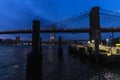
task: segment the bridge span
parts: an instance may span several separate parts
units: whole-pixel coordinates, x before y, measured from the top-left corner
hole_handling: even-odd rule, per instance
[[[58,29],[54,30],[46,29],[42,29],[41,28],[40,33],[89,33],[93,30],[89,28],[84,28],[82,29]],[[32,33],[32,30],[10,30],[8,31],[0,31],[0,34],[16,34],[20,33],[23,34],[28,33]],[[100,31],[101,32],[105,33],[110,32],[120,32],[120,28],[101,28]]]

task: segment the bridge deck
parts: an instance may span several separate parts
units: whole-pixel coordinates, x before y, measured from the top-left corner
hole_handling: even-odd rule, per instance
[[[47,29],[43,30],[45,29],[41,30],[40,29],[40,33],[53,33],[51,32],[56,33],[87,33],[91,32],[91,29],[89,28],[86,28],[82,29],[61,29],[51,30]],[[12,30],[10,31],[0,31],[0,34],[15,34],[22,33],[23,34],[28,33],[32,33],[32,30]],[[101,28],[100,31],[104,33],[107,32],[120,32],[120,28]]]

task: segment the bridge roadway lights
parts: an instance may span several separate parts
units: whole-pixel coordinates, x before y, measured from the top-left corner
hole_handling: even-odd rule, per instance
[[[40,21],[35,20],[34,22],[33,20],[33,24],[32,39],[32,49],[31,54],[30,52],[27,56],[27,60],[26,73],[26,80],[42,80],[42,54],[40,50],[41,45],[40,42],[41,44],[40,40],[39,36],[40,37],[39,31],[40,29]]]
[[[59,41],[58,54],[58,58],[59,60],[63,58],[63,52],[62,43],[62,39],[63,38],[59,37]]]

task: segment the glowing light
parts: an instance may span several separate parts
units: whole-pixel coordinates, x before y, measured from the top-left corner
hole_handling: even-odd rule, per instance
[[[110,39],[106,39],[107,43],[109,40]]]
[[[90,43],[90,41],[87,42]]]
[[[117,47],[120,47],[120,44],[116,44]]]
[[[94,43],[94,40],[92,40],[92,43]]]

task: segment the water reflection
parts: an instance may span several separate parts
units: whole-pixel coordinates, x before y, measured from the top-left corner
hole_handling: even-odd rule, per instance
[[[26,58],[26,54],[27,53],[23,52],[29,49],[30,51],[30,47],[29,46],[27,47],[22,46],[8,45],[0,45],[0,80],[24,80],[25,76],[25,70]]]
[[[68,53],[67,46],[63,46],[63,58],[62,60],[58,60],[58,53],[57,51],[58,47],[56,46],[43,46],[43,76],[44,80],[120,80],[120,65],[102,65],[93,63],[86,60],[81,60],[79,57]],[[26,59],[26,54],[30,52],[31,50],[31,48],[26,46],[27,47],[13,46],[0,46],[0,80],[23,80],[25,79]],[[9,50],[10,49],[12,50]]]
[[[48,68],[50,69],[54,66],[54,68],[45,79],[46,80],[120,80],[120,71],[119,67],[114,67],[107,65],[102,65],[93,63],[86,60],[82,60],[77,56],[73,55],[69,55],[68,50],[67,52],[67,47],[64,47],[64,49],[63,54],[64,52],[63,60],[59,60],[57,58],[54,57],[58,57],[57,56],[53,57],[56,59],[53,60],[58,60],[57,62],[56,61],[55,65],[50,65],[51,67]],[[56,51],[55,48],[54,51]],[[55,53],[56,55],[56,52]]]
[[[49,62],[51,63],[54,62],[55,58],[54,60],[55,49],[54,51],[54,46],[49,46],[49,50],[48,48],[49,52],[48,50],[49,56],[48,54],[49,58]]]

